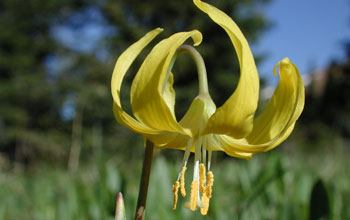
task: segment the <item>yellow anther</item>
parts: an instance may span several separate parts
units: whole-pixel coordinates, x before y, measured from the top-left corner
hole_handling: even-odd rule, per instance
[[[212,172],[213,171],[209,171],[207,174],[207,178],[208,180],[206,188],[206,194],[208,198],[211,198],[212,196],[212,188],[214,181],[214,176]]]
[[[178,190],[180,185],[179,181],[175,181],[173,185],[174,201],[173,208],[174,212],[176,209],[178,198]]]
[[[197,207],[198,191],[198,181],[192,181],[191,185],[190,202],[190,209],[191,211],[195,211]]]
[[[202,196],[201,201],[205,206],[200,209],[200,211],[202,215],[206,215],[208,211],[209,207],[209,203],[210,199],[207,197],[206,193],[203,193]]]
[[[185,167],[183,167],[181,172],[180,181],[180,185],[181,193],[182,197],[185,197],[186,196],[185,183],[185,172],[187,168]]]
[[[199,166],[199,178],[200,190],[203,194],[205,191],[206,178],[205,171],[206,173],[205,169],[205,166],[202,162]]]

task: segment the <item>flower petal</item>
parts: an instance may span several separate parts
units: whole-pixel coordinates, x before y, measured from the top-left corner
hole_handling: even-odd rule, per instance
[[[116,63],[113,73],[111,81],[111,92],[114,100],[113,107],[114,114],[117,121],[121,124],[127,127],[131,130],[138,133],[145,134],[159,134],[160,131],[149,127],[139,122],[125,112],[123,111],[120,100],[120,90],[123,79],[127,71],[135,59],[138,55],[144,48],[146,46],[163,30],[158,28],[149,32],[143,37],[138,41],[132,45],[120,55]]]
[[[303,82],[300,74],[294,63],[290,62],[289,58],[285,58],[274,67],[274,74],[277,75],[276,68],[279,67],[280,78],[279,83],[272,97],[266,107],[254,122],[254,127],[252,133],[246,138],[249,142],[254,144],[267,142],[277,137],[281,136],[281,133],[288,133],[290,127],[294,127],[295,122],[299,117],[304,107],[305,95]],[[276,145],[271,145],[266,149],[268,150],[274,147]]]
[[[199,133],[203,128],[209,118],[215,110],[215,105],[209,96],[203,95],[199,95],[192,102],[190,107],[184,116],[179,122],[181,126],[185,128],[190,129],[193,135],[198,137]],[[174,137],[174,139],[170,141],[165,145],[161,146],[163,148],[173,148],[178,149],[185,150],[188,142],[189,137],[181,134],[179,134]],[[192,147],[191,151],[194,152],[194,147]]]
[[[198,99],[194,99],[191,105],[186,113],[179,123],[185,128],[189,128],[191,130],[192,134],[198,133],[200,123],[201,123],[203,115],[205,104],[202,100]],[[178,134],[171,140],[166,144],[160,147],[164,148],[168,148],[185,150],[188,142],[189,137],[182,134]],[[192,150],[194,150],[194,147],[192,147]]]
[[[253,118],[257,107],[259,86],[259,80],[257,71],[253,56],[247,41],[239,28],[231,18],[223,12],[212,6],[199,0],[194,0],[195,5],[204,12],[208,14],[211,19],[225,30],[229,36],[235,48],[239,61],[241,74],[238,85],[235,91],[231,96],[212,116],[209,120],[207,126],[202,134],[214,133],[219,134],[226,134],[236,138],[242,138],[247,136],[251,131],[253,127]]]
[[[276,74],[276,68],[279,67],[280,78],[279,83],[272,97],[266,107],[254,122],[254,127],[250,135],[243,139],[235,139],[226,135],[217,135],[217,140],[219,143],[221,150],[225,151],[229,155],[237,151],[249,153],[254,153],[267,151],[275,147],[285,140],[289,136],[293,129],[296,121],[299,117],[303,109],[305,96],[304,91],[304,87],[301,76],[296,66],[287,58],[285,58],[276,65],[273,72]]]
[[[174,115],[175,115],[174,109],[175,103],[175,91],[173,87],[174,79],[173,73],[170,73],[166,84],[165,85],[163,94],[163,98],[167,105]]]
[[[242,150],[241,149],[241,148],[245,148],[245,143],[246,145],[245,139],[242,139],[238,140],[233,138],[226,135],[209,134],[205,136],[207,140],[206,145],[208,149],[212,149],[214,151],[223,151],[227,154],[232,157],[240,158],[249,160],[253,157],[253,153]],[[235,142],[232,145],[231,141]]]
[[[169,132],[173,132],[191,136],[191,131],[182,127],[177,121],[174,112],[174,102],[172,100],[171,88],[172,80],[170,77],[170,71],[171,61],[178,47],[182,45],[184,41],[191,37],[192,37],[195,45],[198,45],[202,39],[201,33],[195,30],[195,31],[177,33],[162,41],[156,45],[145,59],[133,81],[131,89],[131,104],[133,112],[136,118],[147,126],[157,130],[161,130]]]

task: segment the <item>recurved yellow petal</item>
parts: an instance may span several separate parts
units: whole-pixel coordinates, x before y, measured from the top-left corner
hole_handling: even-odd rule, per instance
[[[194,99],[190,107],[184,116],[179,122],[182,127],[186,128],[191,130],[192,134],[196,137],[198,137],[200,133],[203,129],[209,118],[212,115],[216,108],[214,103],[209,96],[201,95]],[[166,145],[162,146],[164,148],[168,148],[185,150],[188,142],[188,137],[181,134],[177,134],[173,140],[169,141]],[[192,147],[191,151],[194,152],[194,147]]]
[[[149,32],[143,37],[138,41],[132,45],[120,55],[116,63],[113,73],[111,81],[111,92],[114,100],[113,107],[114,114],[118,122],[123,125],[127,127],[135,132],[143,134],[157,134],[162,133],[157,130],[143,124],[136,120],[125,112],[123,110],[120,100],[120,90],[123,79],[130,66],[138,55],[163,29],[158,28]]]
[[[205,104],[202,100],[198,99],[195,99],[186,113],[179,123],[185,128],[187,128],[191,130],[192,134],[198,133],[199,128],[203,118],[203,113],[205,108]],[[162,146],[163,148],[178,149],[185,150],[188,142],[189,137],[181,134],[177,134],[174,138],[174,139],[170,140],[166,145]]]
[[[229,36],[235,48],[239,61],[241,74],[238,85],[235,91],[231,96],[210,118],[203,134],[213,133],[220,134],[226,134],[235,138],[242,138],[247,136],[251,131],[253,127],[253,118],[257,107],[259,86],[259,80],[257,71],[253,56],[247,41],[239,28],[231,18],[223,12],[212,6],[199,0],[194,0],[195,5],[204,12],[208,14],[211,19],[225,30]]]
[[[292,128],[299,117],[304,107],[305,98],[303,81],[297,67],[296,67],[294,63],[290,62],[289,58],[285,58],[274,67],[274,74],[277,76],[276,68],[279,67],[279,74],[280,78],[279,83],[272,97],[262,113],[257,118],[254,122],[254,127],[252,133],[247,138],[248,141],[252,143],[260,143],[267,142],[282,135],[283,136],[290,133],[289,128]],[[269,145],[266,150],[273,148],[277,144]]]
[[[277,146],[289,136],[293,129],[296,121],[299,117],[304,107],[304,87],[301,76],[296,66],[287,58],[285,58],[276,65],[274,69],[275,76],[276,74],[276,68],[279,67],[279,72],[280,78],[279,83],[272,97],[266,107],[254,122],[253,130],[247,138],[237,140],[227,135],[217,135],[216,137],[223,151],[230,155],[239,152],[254,153],[267,151]]]
[[[184,41],[191,37],[192,37],[195,45],[200,44],[202,37],[201,33],[195,30],[196,31],[176,33],[168,38],[163,40],[156,45],[145,59],[133,81],[130,94],[131,96],[131,104],[134,115],[140,121],[149,127],[158,130],[183,134],[191,136],[191,131],[182,127],[177,121],[174,112],[174,103],[173,99],[174,95],[172,87],[172,77],[170,73],[170,68],[171,61],[178,47],[182,45]]]
[[[245,139],[235,139],[226,135],[209,134],[207,135],[206,136],[206,140],[207,140],[205,144],[206,145],[208,149],[212,149],[214,151],[223,151],[230,156],[249,160],[253,157],[253,153],[249,152],[243,150],[247,143]],[[234,146],[230,145],[232,143],[229,141],[233,141]],[[228,140],[225,138],[229,138]]]

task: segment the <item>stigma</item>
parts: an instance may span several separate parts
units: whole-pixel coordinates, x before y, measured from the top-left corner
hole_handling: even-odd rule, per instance
[[[192,211],[196,211],[199,207],[201,215],[206,215],[208,211],[209,207],[210,200],[212,196],[212,189],[214,181],[214,176],[211,170],[210,172],[211,155],[212,153],[211,148],[208,148],[206,138],[200,138],[190,139],[187,145],[186,150],[184,156],[182,169],[179,173],[177,180],[174,182],[173,187],[174,200],[173,209],[175,211],[177,207],[178,198],[178,194],[179,190],[182,197],[186,197],[185,178],[185,173],[187,169],[187,164],[192,146],[193,144],[195,148],[194,165],[193,179],[190,185],[189,201],[185,203],[184,207],[189,209]],[[207,159],[207,151],[208,153],[208,162]]]

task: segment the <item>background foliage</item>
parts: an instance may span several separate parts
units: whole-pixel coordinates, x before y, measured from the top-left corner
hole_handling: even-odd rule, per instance
[[[176,32],[197,29],[203,33],[203,43],[198,49],[205,59],[210,85],[210,92],[218,107],[233,92],[239,71],[234,51],[225,33],[192,5],[192,1],[125,1],[64,0],[36,1],[2,0],[0,4],[0,151],[0,219],[113,219],[116,193],[123,192],[129,218],[134,213],[143,153],[141,137],[132,133],[115,122],[112,112],[112,99],[110,93],[110,80],[116,58],[133,42],[155,27],[162,27],[166,30],[156,40],[167,37]],[[350,219],[349,204],[350,200],[349,177],[350,101],[350,58],[349,53],[345,61],[333,61],[328,68],[322,72],[321,80],[315,78],[307,89],[305,110],[292,136],[278,150],[258,155],[250,163],[229,157],[221,153],[215,154],[214,163],[215,181],[213,198],[207,219],[317,219],[321,217],[328,219]],[[156,152],[152,173],[146,219],[185,219],[196,218],[200,215],[179,207],[175,213],[171,211],[172,200],[171,185],[180,168],[181,152],[165,150]],[[270,22],[263,15],[262,6],[268,4],[268,0],[222,0],[209,2],[226,12],[239,24],[250,43],[256,43],[263,32],[270,28]],[[177,118],[182,116],[197,92],[197,78],[193,62],[184,55],[174,64]],[[135,72],[146,55],[146,50],[133,66],[122,89],[123,105],[130,111],[128,92]],[[256,63],[264,58],[256,53]],[[324,201],[320,205],[314,201]]]

